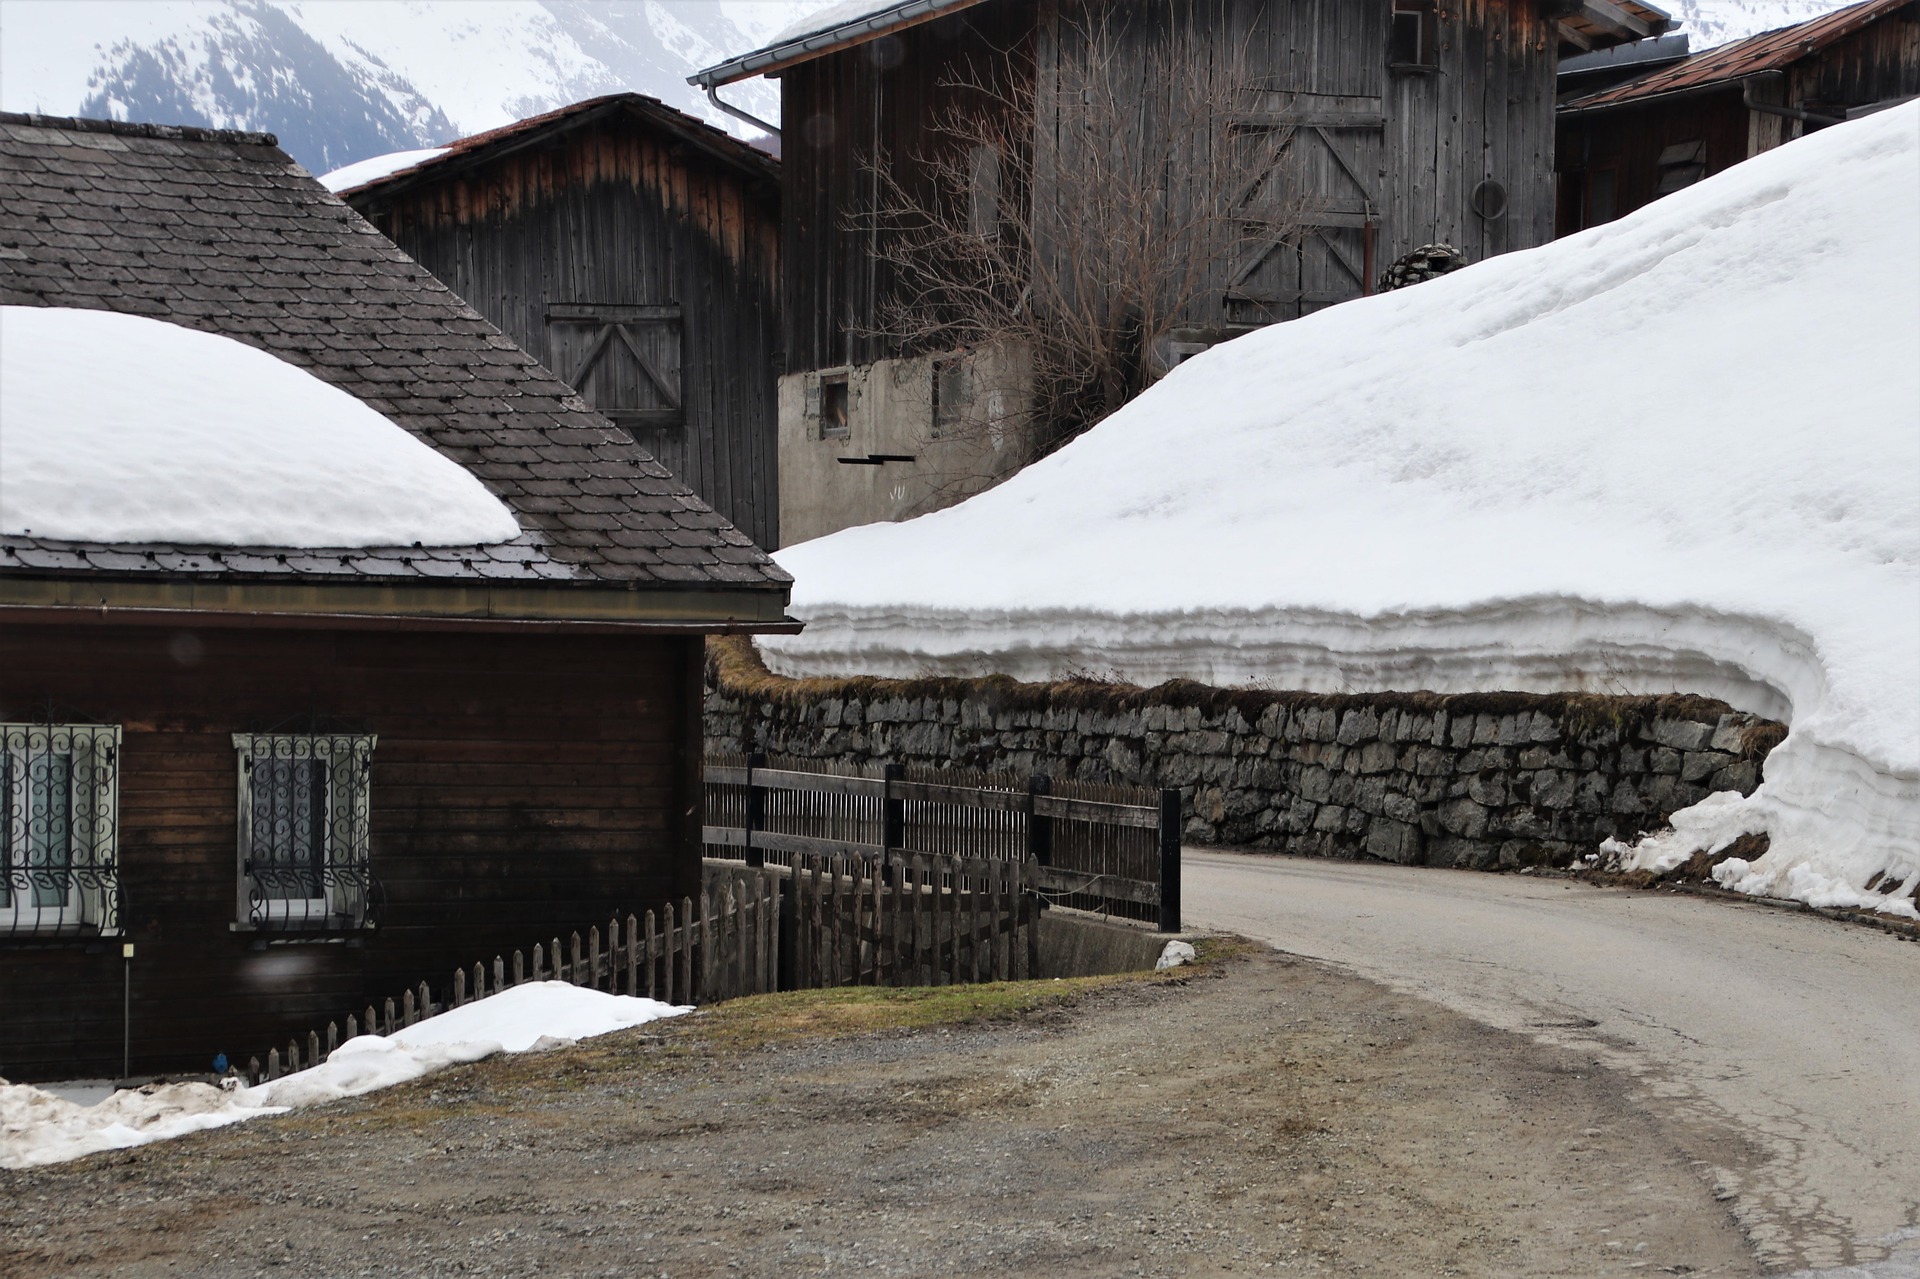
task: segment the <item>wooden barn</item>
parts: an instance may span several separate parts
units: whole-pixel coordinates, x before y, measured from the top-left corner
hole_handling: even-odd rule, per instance
[[[342,192],[344,199],[538,360],[555,371],[758,544],[771,549],[778,536],[774,350],[778,345],[779,165],[772,157],[647,96],[625,93],[586,101],[457,142],[431,159]]]
[[[976,411],[1014,416],[1023,409],[1019,351],[912,351],[889,339],[886,312],[901,288],[887,252],[888,218],[873,216],[876,189],[924,190],[953,140],[956,116],[1005,110],[1033,159],[1029,186],[1002,178],[1003,163],[981,155],[970,195],[984,237],[1016,223],[1047,239],[1034,214],[1072,183],[1149,183],[1169,209],[1200,204],[1199,184],[1251,141],[1261,160],[1240,174],[1233,210],[1242,243],[1162,332],[1142,334],[1143,359],[1164,367],[1216,340],[1365,294],[1392,259],[1434,241],[1452,242],[1472,260],[1545,242],[1553,231],[1552,138],[1556,63],[1563,56],[1662,33],[1667,15],[1636,0],[1153,0],[907,0],[830,11],[838,20],[716,65],[693,78],[711,91],[754,75],[778,76],[782,87],[782,543],[858,523],[906,517],[960,498],[981,485],[937,482],[958,470],[1001,471],[1011,456],[956,462],[943,420],[966,415],[987,386],[1002,402]],[[1154,173],[1107,177],[1100,147],[1155,151],[1137,139],[1179,133],[1178,158]],[[1183,85],[1228,65],[1237,73],[1201,120],[1169,122]],[[1110,74],[1124,115],[1116,128],[1092,117],[1090,80]],[[1064,253],[1095,229],[1059,227]],[[1267,156],[1284,162],[1283,177],[1262,170]],[[1166,49],[1178,49],[1186,65],[1165,67]],[[981,83],[999,86],[982,108]]]
[[[1803,134],[1920,94],[1920,4],[1912,0],[1865,0],[1809,21],[1708,50],[1624,83],[1565,101],[1559,112],[1555,169],[1558,192],[1556,235],[1565,235],[1615,218]]]
[[[467,545],[293,545],[61,539],[13,515],[36,498],[0,481],[0,1071],[15,1081],[119,1074],[126,1051],[135,1072],[204,1070],[219,1052],[239,1061],[435,974],[699,889],[703,636],[783,627],[789,581],[763,553],[612,423],[290,160],[269,135],[0,114],[0,299],[10,337],[64,322],[126,324],[235,352],[348,405],[394,446],[441,468],[517,536]],[[0,457],[16,483],[63,429],[59,401],[17,399],[9,368]],[[61,356],[129,401],[126,451],[170,391],[129,377],[130,352],[109,341]],[[130,473],[119,491],[131,509],[179,502],[159,487],[191,482],[96,451],[92,465]],[[286,404],[259,403],[257,453],[272,461]]]

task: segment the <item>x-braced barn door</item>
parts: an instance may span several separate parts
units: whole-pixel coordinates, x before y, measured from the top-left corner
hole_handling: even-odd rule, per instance
[[[1236,195],[1235,212],[1240,231],[1238,251],[1230,266],[1225,297],[1229,324],[1258,324],[1294,318],[1370,291],[1380,233],[1380,181],[1385,145],[1385,117],[1376,98],[1371,110],[1302,108],[1240,115],[1228,127],[1239,135],[1236,150],[1258,154],[1260,163]]]
[[[678,305],[555,304],[548,305],[549,350],[554,371],[567,380],[588,402],[628,432],[636,442],[676,474],[687,478],[686,414],[682,394],[682,344],[681,311]]]

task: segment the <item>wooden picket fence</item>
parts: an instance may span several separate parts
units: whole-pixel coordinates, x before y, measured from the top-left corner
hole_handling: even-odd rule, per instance
[[[711,878],[698,898],[686,897],[661,909],[609,919],[604,933],[599,926],[560,937],[456,970],[437,989],[425,981],[341,1021],[289,1042],[284,1054],[276,1047],[248,1062],[249,1082],[276,1078],[324,1062],[341,1043],[363,1034],[389,1035],[427,1018],[529,982],[562,981],[611,993],[655,998],[668,1003],[705,1003],[779,989],[782,891],[772,876],[725,873]]]
[[[785,880],[792,906],[790,985],[796,989],[849,985],[914,986],[1025,979],[1039,976],[1039,907],[1030,864],[987,858],[946,858],[907,853],[882,864],[855,857],[812,858],[804,867],[743,869],[744,873],[777,876]]]

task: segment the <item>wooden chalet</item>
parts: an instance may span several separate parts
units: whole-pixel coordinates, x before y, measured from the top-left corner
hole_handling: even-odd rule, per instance
[[[915,360],[876,336],[893,285],[873,218],[863,219],[877,157],[905,190],[926,186],[925,158],[940,153],[943,121],[978,106],[967,81],[994,78],[1031,103],[1031,119],[1016,124],[1037,139],[1071,136],[1082,100],[1057,88],[1095,57],[1092,33],[1112,31],[1137,80],[1177,32],[1196,60],[1246,68],[1245,101],[1222,104],[1209,145],[1228,146],[1235,131],[1285,132],[1289,190],[1306,204],[1302,216],[1226,264],[1179,327],[1187,330],[1166,363],[1218,339],[1365,294],[1391,260],[1432,241],[1449,241],[1474,259],[1543,243],[1553,232],[1552,133],[1556,65],[1562,56],[1662,33],[1668,16],[1636,0],[1153,0],[907,0],[878,5],[710,68],[692,79],[710,90],[759,74],[782,81],[782,543],[853,524],[904,517],[964,496],[967,489],[935,488],[928,477],[947,468],[935,420],[968,379],[945,376],[940,355]],[[1165,86],[1142,83],[1126,95],[1140,130],[1164,129]],[[1003,218],[1028,218],[1038,196],[1000,189],[989,165],[980,174]],[[1168,173],[1167,200],[1179,201],[1191,174]],[[1071,166],[1033,180],[1071,183],[1087,179]],[[1004,367],[977,381],[1008,382]]]
[[[779,164],[770,156],[643,94],[625,93],[586,101],[455,142],[442,155],[341,193],[347,202],[542,363],[548,365],[760,546],[776,546],[778,490],[774,396],[779,240]]]
[[[488,321],[292,162],[269,135],[0,114],[0,304],[124,312],[238,340],[342,390],[478,478],[521,530],[497,545],[329,547],[74,543],[0,525],[0,1075],[20,1081],[120,1073],[125,1050],[135,1072],[202,1070],[221,1052],[238,1061],[451,968],[699,890],[703,636],[718,631],[784,628],[789,581],[748,538]],[[114,351],[99,350],[93,370],[115,377]]]
[[[1556,235],[1565,235],[1610,220],[1803,134],[1920,94],[1920,4],[1912,0],[1866,0],[1813,19],[1702,52],[1623,83],[1564,101],[1558,115],[1555,173],[1557,184]]]

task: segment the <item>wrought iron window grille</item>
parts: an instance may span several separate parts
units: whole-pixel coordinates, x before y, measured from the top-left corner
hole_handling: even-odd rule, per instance
[[[0,939],[113,935],[122,931],[122,902],[118,855],[117,771],[122,730],[116,725],[0,723]]]
[[[238,929],[268,931],[350,931],[377,927],[379,887],[370,865],[370,772],[376,736],[344,733],[270,734],[234,733],[232,739],[238,758]]]

